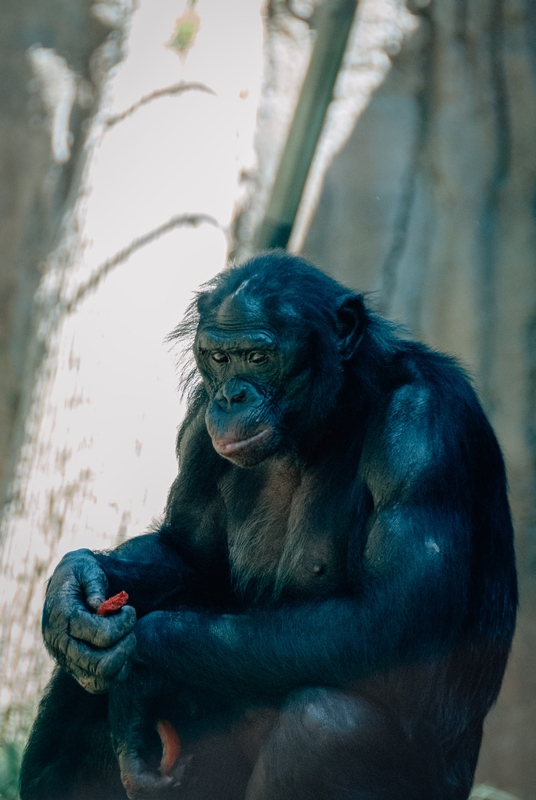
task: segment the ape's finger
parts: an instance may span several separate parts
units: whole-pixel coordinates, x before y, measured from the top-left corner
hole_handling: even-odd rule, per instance
[[[64,653],[63,662],[83,688],[92,693],[97,693],[108,689],[114,678],[120,671],[135,648],[136,643],[135,636],[131,633],[112,648],[102,651],[96,651],[85,643],[69,637],[63,643]]]
[[[119,642],[132,631],[137,619],[135,609],[130,606],[125,606],[117,613],[109,617],[99,616],[88,611],[79,603],[71,612],[68,627],[68,633],[72,636],[97,648],[111,648]]]
[[[148,800],[157,796],[166,797],[168,790],[176,787],[176,780],[170,776],[162,776],[149,770],[144,762],[133,753],[118,753],[118,758],[123,786],[130,800]]]
[[[118,673],[134,650],[136,645],[135,635],[130,633],[113,647],[100,651],[93,648],[84,642],[68,637],[66,652],[67,657],[74,667],[81,669],[91,675],[111,679]]]
[[[108,582],[107,577],[93,554],[90,550],[83,548],[68,553],[64,556],[51,579],[51,589],[57,588],[58,583],[69,584],[71,588],[84,596],[86,600],[91,600],[91,606],[97,596],[101,601],[105,599]]]

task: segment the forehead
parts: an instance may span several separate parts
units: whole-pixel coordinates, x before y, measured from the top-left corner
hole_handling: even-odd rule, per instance
[[[259,296],[246,291],[248,281],[244,281],[235,292],[225,298],[210,314],[212,326],[223,329],[250,328],[268,324],[268,316],[266,305]]]
[[[196,339],[197,347],[208,348],[220,346],[250,348],[254,346],[260,347],[272,346],[275,342],[263,305],[256,297],[242,295],[237,290],[208,312],[201,315]]]
[[[248,281],[244,281],[236,290],[207,312],[202,312],[196,337],[197,345],[202,347],[225,342],[230,346],[238,346],[239,342],[246,346],[246,341],[251,346],[275,346],[276,342],[279,347],[294,340],[301,328],[294,309],[286,309],[287,304],[280,302],[279,298],[272,296],[265,297],[253,291],[247,291]]]
[[[207,298],[207,302],[200,309],[200,317],[199,330],[207,327],[230,331],[260,328],[280,331],[286,327],[287,320],[296,315],[285,310],[286,304],[275,294],[267,294],[249,285],[251,281],[245,280],[240,284],[236,290],[222,298]]]

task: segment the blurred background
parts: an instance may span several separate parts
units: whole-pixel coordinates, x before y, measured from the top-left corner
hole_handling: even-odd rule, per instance
[[[290,247],[353,289],[370,292],[374,305],[429,345],[455,355],[468,368],[505,452],[516,530],[521,602],[516,640],[499,702],[488,718],[474,797],[536,800],[536,226],[536,3],[532,0],[405,0],[310,0],[0,0],[0,500],[3,510],[0,532],[0,798],[16,798],[17,759],[52,665],[41,644],[39,623],[45,580],[65,551],[78,547],[106,548],[141,532],[162,510],[175,472],[174,437],[182,414],[175,355],[163,341],[180,318],[194,290],[233,259],[242,259],[266,242],[266,224],[277,210]],[[275,190],[294,169],[308,177],[293,206],[286,203],[291,189]],[[295,110],[307,106],[322,110],[320,125]],[[337,44],[344,55],[337,75],[328,68]]]

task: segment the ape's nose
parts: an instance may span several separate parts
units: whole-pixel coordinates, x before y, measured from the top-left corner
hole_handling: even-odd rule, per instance
[[[245,401],[246,397],[246,392],[244,388],[238,390],[234,387],[225,386],[222,389],[223,398],[224,397],[228,404],[241,403]]]
[[[234,378],[223,385],[218,391],[215,396],[215,401],[222,410],[231,413],[236,410],[236,406],[243,406],[252,405],[258,403],[262,400],[261,394],[249,382]]]

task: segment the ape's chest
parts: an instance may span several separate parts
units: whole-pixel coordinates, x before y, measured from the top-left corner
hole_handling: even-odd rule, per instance
[[[345,524],[338,512],[333,513],[333,505],[326,502],[315,475],[302,476],[287,464],[281,464],[279,469],[272,469],[257,486],[250,484],[239,486],[230,482],[222,487],[227,513],[226,528],[231,571],[235,587],[239,593],[261,598],[286,599],[329,596],[342,587],[346,579],[347,549],[350,520]]]

